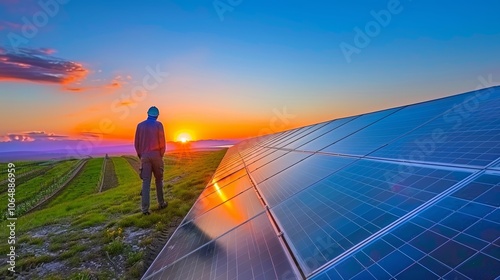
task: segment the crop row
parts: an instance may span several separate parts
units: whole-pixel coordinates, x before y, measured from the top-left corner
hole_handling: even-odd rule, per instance
[[[41,175],[46,173],[47,172],[55,166],[55,164],[51,164],[51,165],[44,166],[39,168],[33,168],[26,172],[22,173],[16,173],[16,183],[17,185],[21,185],[26,182]],[[0,193],[7,191],[8,182],[7,179],[0,182]]]
[[[53,197],[69,183],[79,172],[83,167],[88,160],[89,159],[81,159],[73,164],[72,168],[67,172],[61,176],[52,180],[53,181],[46,182],[39,192],[17,205],[16,210],[16,216],[20,216],[31,211],[47,202]]]

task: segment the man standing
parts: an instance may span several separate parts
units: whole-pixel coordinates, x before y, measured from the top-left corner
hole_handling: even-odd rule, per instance
[[[169,204],[165,202],[163,194],[163,178],[164,166],[163,157],[166,150],[165,136],[163,126],[161,122],[157,121],[159,115],[159,111],[157,107],[153,106],[147,111],[148,119],[138,124],[135,136],[135,149],[141,161],[141,169],[140,176],[142,180],[142,204],[141,206],[143,215],[149,215],[150,199],[150,187],[152,174],[154,174],[156,186],[157,199],[161,210]]]

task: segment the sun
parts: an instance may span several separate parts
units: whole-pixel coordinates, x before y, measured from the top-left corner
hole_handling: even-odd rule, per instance
[[[177,140],[178,141],[182,143],[186,143],[192,140],[191,139],[191,138],[189,134],[185,133],[182,133],[178,135]]]

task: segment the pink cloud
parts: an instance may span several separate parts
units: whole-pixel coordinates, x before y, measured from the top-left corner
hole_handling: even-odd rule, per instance
[[[46,55],[51,55],[55,53],[56,51],[55,49],[45,48],[40,48],[39,50],[40,52],[45,54]]]
[[[88,90],[96,89],[100,89],[103,88],[109,90],[113,90],[111,91],[118,89],[122,87],[122,82],[114,80],[110,82],[112,83],[103,85],[93,86],[67,86],[66,85],[65,90],[75,92],[80,92]],[[99,81],[101,80],[96,80]]]
[[[102,138],[102,137],[107,134],[103,133],[91,132],[86,131],[85,132],[81,132],[80,135],[86,137],[98,138]]]
[[[54,141],[66,139],[68,138],[68,136],[53,134],[55,133],[47,133],[43,131],[33,131],[29,132],[13,133],[8,133],[5,135],[0,136],[0,142],[24,142],[45,141]]]
[[[71,61],[58,58],[51,56],[56,50],[46,48],[36,49],[20,49],[18,53],[10,52],[4,48],[0,48],[0,81],[5,81],[16,80],[67,85],[78,82],[86,78],[89,71],[81,64]],[[69,89],[69,86],[64,87]]]
[[[104,90],[103,93],[113,92],[121,88],[129,83],[132,77],[128,75],[117,75],[110,81],[101,83],[101,79],[95,79],[90,82],[83,82],[92,71],[86,68],[83,64],[68,60],[54,57],[55,50],[50,48],[41,48],[35,49],[21,48],[17,53],[0,46],[0,82],[5,81],[32,82],[38,83],[57,84],[61,85],[63,90],[70,92],[81,92],[89,90]],[[99,81],[100,85],[92,84]]]

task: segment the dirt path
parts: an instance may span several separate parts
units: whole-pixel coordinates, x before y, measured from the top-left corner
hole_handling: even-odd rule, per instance
[[[127,161],[132,167],[136,172],[139,176],[140,163],[139,159],[131,156],[122,156],[123,158],[127,160]]]
[[[118,186],[118,180],[117,176],[115,172],[114,162],[110,159],[105,159],[107,160],[105,169],[104,174],[103,182],[101,191],[104,191]]]

